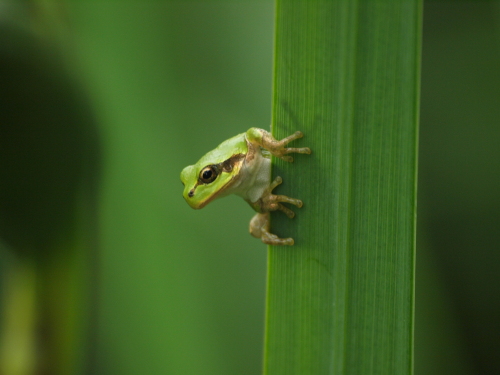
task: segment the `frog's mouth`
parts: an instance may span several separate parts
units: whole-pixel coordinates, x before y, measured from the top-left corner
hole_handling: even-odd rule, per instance
[[[197,183],[189,192],[187,196],[186,200],[191,207],[195,209],[201,209],[209,203],[217,198],[224,196],[224,192],[231,184],[231,182],[236,178],[233,175],[216,193],[208,195],[206,199],[202,200],[194,201],[191,199],[200,194],[201,194],[205,193],[199,189],[197,190],[198,187],[203,187],[207,185],[202,185]],[[198,192],[199,194],[195,194]]]
[[[217,192],[216,194],[211,194],[208,198],[204,200],[199,202],[200,203],[195,206],[192,205],[190,206],[196,209],[201,209],[203,208],[209,203],[217,198],[224,196],[224,192],[231,184],[231,183],[235,178],[235,176],[232,176]],[[189,193],[193,192],[193,198],[195,194],[195,188],[193,188]]]

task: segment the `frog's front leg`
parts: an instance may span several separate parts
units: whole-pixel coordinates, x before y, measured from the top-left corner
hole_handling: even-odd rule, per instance
[[[250,223],[250,232],[254,237],[261,238],[262,242],[273,245],[293,245],[295,241],[291,238],[287,238],[283,239],[269,232],[270,228],[270,223],[269,219],[270,211],[280,210],[286,214],[290,218],[294,218],[295,213],[280,203],[288,203],[293,204],[300,208],[303,204],[301,200],[292,198],[282,195],[276,195],[272,194],[272,190],[277,186],[282,183],[282,178],[278,176],[275,179],[264,192],[259,201],[252,204],[256,210],[260,212],[253,217]]]
[[[251,128],[246,132],[246,137],[248,141],[265,149],[275,156],[289,162],[293,162],[293,158],[286,154],[292,153],[311,154],[311,150],[307,147],[299,148],[290,148],[284,147],[293,140],[303,137],[303,133],[299,131],[279,141],[274,138],[269,132],[259,128]]]

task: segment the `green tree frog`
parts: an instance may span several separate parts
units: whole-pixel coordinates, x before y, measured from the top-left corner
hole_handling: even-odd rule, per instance
[[[295,241],[291,238],[280,238],[270,232],[270,211],[280,210],[290,218],[294,217],[295,213],[281,203],[289,203],[302,208],[302,201],[282,195],[276,195],[272,194],[273,189],[282,183],[282,178],[278,176],[271,183],[271,154],[291,163],[293,158],[286,154],[293,153],[310,154],[311,150],[307,147],[299,148],[289,148],[285,147],[288,143],[304,136],[299,131],[279,141],[274,138],[269,132],[258,128],[250,128],[247,132],[240,134],[225,141],[216,148],[205,155],[194,165],[184,168],[180,176],[184,188],[183,195],[188,204],[195,209],[201,209],[213,200],[231,194],[240,195],[257,213],[250,222],[250,233],[267,244],[278,245],[293,245]]]

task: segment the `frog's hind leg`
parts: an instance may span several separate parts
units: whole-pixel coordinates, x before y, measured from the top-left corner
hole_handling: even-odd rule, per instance
[[[253,237],[260,238],[262,242],[267,244],[274,245],[294,245],[294,240],[291,238],[281,238],[269,232],[270,224],[269,216],[269,212],[264,213],[258,213],[254,216],[250,222],[249,231]]]

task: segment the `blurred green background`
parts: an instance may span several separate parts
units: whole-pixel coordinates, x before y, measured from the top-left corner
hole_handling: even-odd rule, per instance
[[[50,373],[135,374],[257,374],[261,372],[265,303],[266,247],[247,233],[252,212],[243,200],[231,196],[195,212],[182,199],[181,170],[226,139],[253,126],[267,128],[270,124],[274,1],[32,1],[0,2],[1,126],[0,197],[3,345],[5,337],[10,285],[9,271],[28,263],[36,276],[36,312],[46,317],[36,322],[45,331],[75,332],[66,338],[67,353],[52,354],[51,360],[67,362],[58,369],[46,360],[40,365]],[[424,6],[416,304],[415,374],[500,374],[500,360],[497,355],[500,332],[500,94],[499,3],[480,3],[428,2]],[[42,347],[52,342],[50,333],[38,339]],[[53,309],[71,295],[67,308]],[[65,312],[73,318],[61,325]]]

